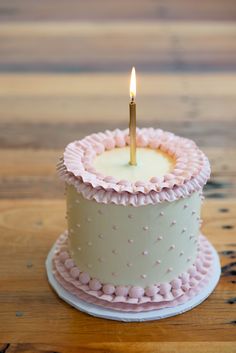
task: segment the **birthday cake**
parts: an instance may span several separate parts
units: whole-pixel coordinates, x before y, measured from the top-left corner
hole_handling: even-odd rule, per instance
[[[53,275],[57,282],[69,292],[86,302],[121,311],[144,311],[179,305],[198,294],[208,282],[212,274],[213,268],[212,246],[200,231],[201,220],[200,211],[203,198],[202,190],[210,175],[210,167],[208,159],[193,141],[158,129],[146,128],[137,130],[137,166],[128,166],[129,154],[129,130],[115,130],[90,135],[81,140],[69,143],[58,165],[59,174],[66,186],[67,214],[68,230],[58,238],[53,259]]]

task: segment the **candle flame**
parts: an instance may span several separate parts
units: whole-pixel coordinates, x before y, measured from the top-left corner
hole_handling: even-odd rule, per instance
[[[131,72],[130,87],[130,96],[131,100],[135,100],[134,99],[136,95],[136,77],[135,68],[133,67]]]

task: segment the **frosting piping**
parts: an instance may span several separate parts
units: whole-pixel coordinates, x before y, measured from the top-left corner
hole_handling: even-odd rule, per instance
[[[68,236],[66,232],[57,239],[55,254],[53,260],[54,276],[61,279],[62,282],[100,300],[107,301],[112,303],[135,304],[171,302],[187,294],[187,292],[195,290],[205,278],[212,266],[212,261],[213,259],[210,245],[206,238],[202,235],[199,236],[199,244],[197,257],[195,263],[189,268],[187,272],[181,274],[170,282],[154,284],[145,288],[135,286],[115,286],[112,284],[107,284],[101,283],[97,278],[90,278],[89,273],[81,272],[79,269],[74,263],[68,252],[67,243]]]
[[[128,130],[121,130],[107,131],[103,133],[93,134],[81,140],[70,143],[66,148],[63,157],[58,164],[57,169],[62,180],[69,184],[74,186],[78,192],[82,194],[84,198],[102,203],[114,203],[118,205],[125,205],[140,206],[150,204],[156,204],[165,201],[171,202],[183,197],[189,197],[193,192],[200,191],[207,181],[210,175],[210,166],[207,158],[194,142],[190,140],[159,129],[147,128],[142,129],[137,129],[137,146],[141,147],[158,148],[167,153],[175,159],[175,165],[173,171],[161,177],[157,177],[153,176],[148,182],[140,181],[132,182],[125,180],[119,180],[111,176],[106,176],[102,175],[95,170],[93,166],[93,161],[96,155],[103,153],[106,150],[123,147],[129,144]]]

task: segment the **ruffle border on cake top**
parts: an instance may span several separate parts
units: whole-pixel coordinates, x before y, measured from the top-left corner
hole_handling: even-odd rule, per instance
[[[150,303],[149,308],[153,309],[156,305],[161,308],[163,304],[168,305],[178,302],[179,303],[188,300],[192,295],[196,295],[201,289],[208,279],[213,269],[213,259],[211,247],[206,238],[202,235],[199,236],[199,243],[198,252],[195,263],[189,268],[187,272],[181,274],[170,282],[162,283],[158,283],[144,288],[136,286],[117,286],[110,284],[101,283],[98,279],[91,278],[88,273],[81,272],[75,264],[69,254],[67,243],[68,236],[66,232],[57,239],[55,253],[53,259],[53,275],[64,288],[77,295],[83,293],[87,299],[92,297],[96,299],[96,304],[107,302],[117,305],[118,310],[127,310],[132,303],[132,309],[137,310],[133,307]]]
[[[210,165],[208,160],[204,153],[199,149],[193,141],[159,129],[147,128],[137,129],[137,147],[148,147],[154,149],[159,149],[164,152],[169,154],[175,161],[175,165],[173,171],[161,177],[154,176],[148,181],[139,181],[133,182],[126,180],[119,180],[111,176],[105,176],[94,169],[93,164],[94,158],[106,150],[110,150],[114,148],[120,148],[129,145],[129,139],[128,130],[120,130],[118,129],[90,135],[81,140],[70,143],[66,148],[63,157],[58,164],[58,171],[61,178],[67,183],[74,186],[83,197],[89,200],[93,199],[101,203],[111,203],[125,205],[139,206],[167,201],[171,202],[190,195],[196,191],[200,191],[206,183],[210,175]]]

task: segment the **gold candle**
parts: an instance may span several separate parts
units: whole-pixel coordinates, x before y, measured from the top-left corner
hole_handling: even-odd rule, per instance
[[[136,105],[135,101],[136,91],[136,80],[135,69],[133,66],[131,74],[130,87],[130,98],[129,109],[130,117],[129,126],[130,146],[130,165],[134,166],[137,164],[136,161]]]

